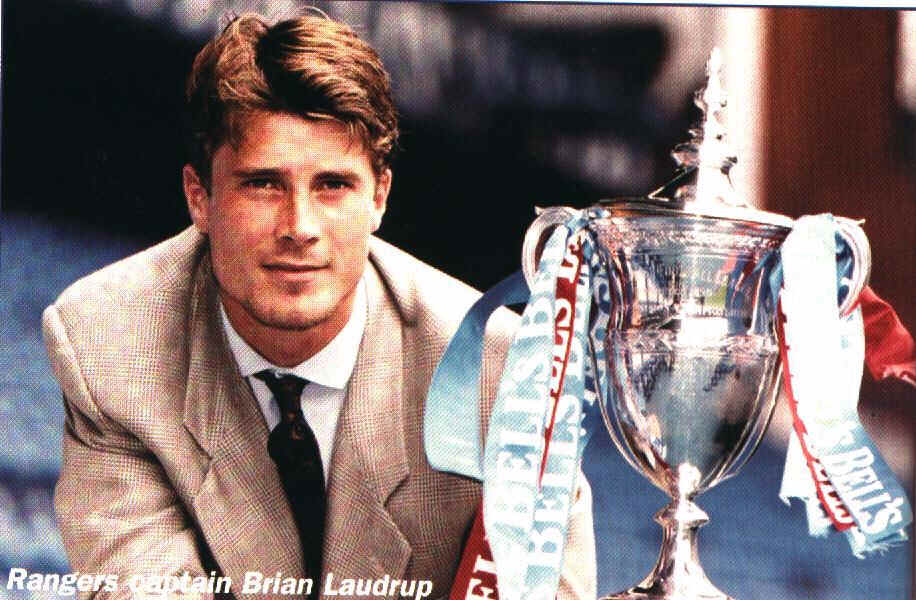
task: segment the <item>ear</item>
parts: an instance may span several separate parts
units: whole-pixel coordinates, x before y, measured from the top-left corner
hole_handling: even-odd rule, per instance
[[[187,163],[182,170],[183,188],[191,218],[195,226],[200,233],[204,234],[208,233],[209,201],[209,194],[193,167]]]
[[[392,178],[392,173],[391,169],[386,169],[378,178],[372,203],[370,209],[372,213],[371,222],[371,232],[375,232],[379,227],[383,216],[387,206],[387,198],[391,188]]]

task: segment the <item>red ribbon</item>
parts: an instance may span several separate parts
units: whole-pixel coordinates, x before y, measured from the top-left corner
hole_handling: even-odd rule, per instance
[[[892,307],[866,286],[860,295],[859,300],[862,311],[865,331],[865,362],[873,378],[877,380],[894,377],[916,386],[916,343],[902,323]]]
[[[482,502],[478,508],[468,540],[466,544],[460,565],[451,589],[449,600],[498,600],[498,596],[495,567],[491,551],[485,535],[482,516],[483,512]]]

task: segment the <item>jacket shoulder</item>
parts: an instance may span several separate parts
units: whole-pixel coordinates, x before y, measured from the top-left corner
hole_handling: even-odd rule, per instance
[[[91,313],[116,317],[108,311],[128,309],[132,306],[147,305],[163,298],[186,292],[203,253],[206,238],[197,232],[192,226],[175,236],[96,271],[74,282],[61,293],[54,305],[63,317],[83,315]]]
[[[383,281],[394,299],[403,320],[409,325],[434,328],[450,337],[458,327],[465,314],[481,296],[480,291],[416,258],[404,251],[377,238],[372,238],[370,242],[370,260],[379,272]],[[487,326],[488,337],[511,338],[518,324],[518,315],[506,309],[501,309],[494,312]]]
[[[116,411],[128,406],[119,390],[138,390],[142,387],[149,397],[163,397],[167,386],[179,381],[187,368],[187,341],[184,336],[189,321],[195,278],[206,247],[205,238],[195,231],[189,229],[157,245],[105,267],[73,283],[44,312],[42,322],[44,339],[52,367],[66,397],[80,404],[82,411],[94,412],[87,398],[94,398],[103,410]]]

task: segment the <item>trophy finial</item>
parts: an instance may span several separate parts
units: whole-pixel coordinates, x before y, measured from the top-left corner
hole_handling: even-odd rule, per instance
[[[728,143],[724,114],[727,103],[727,95],[721,83],[722,53],[718,47],[713,47],[707,65],[707,79],[705,87],[696,93],[694,102],[702,112],[702,120],[699,126],[690,130],[690,140],[675,147],[671,154],[683,171],[696,171],[695,184],[682,186],[674,193],[678,199],[701,205],[724,204],[737,207],[748,207],[746,203],[739,198],[732,187],[729,172],[738,160]]]

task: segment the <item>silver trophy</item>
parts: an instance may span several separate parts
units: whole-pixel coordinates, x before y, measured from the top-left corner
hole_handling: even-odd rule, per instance
[[[722,117],[726,99],[719,83],[719,54],[714,50],[708,65],[708,83],[696,100],[705,113],[703,127],[693,131],[693,140],[676,148],[673,154],[681,165],[678,177],[646,197],[614,200],[596,206],[589,224],[611,287],[610,323],[606,340],[608,391],[599,401],[607,429],[621,453],[632,466],[673,499],[655,516],[665,533],[655,569],[637,586],[606,599],[728,599],[707,578],[697,556],[697,531],[709,518],[693,501],[697,495],[736,473],[755,451],[771,418],[777,397],[781,364],[776,336],[779,248],[793,226],[790,218],[753,209],[736,198],[727,173],[736,160],[728,150]],[[838,276],[845,283],[838,293],[839,311],[848,311],[866,283],[870,262],[868,246],[861,229],[853,221],[837,219],[847,261]],[[534,273],[537,250],[549,229],[566,219],[569,209],[557,208],[541,212],[526,236],[525,271]]]

